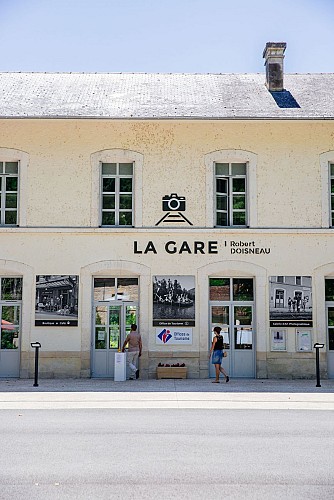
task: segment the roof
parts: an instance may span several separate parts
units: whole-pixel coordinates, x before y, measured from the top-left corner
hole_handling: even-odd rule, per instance
[[[284,79],[285,92],[270,93],[265,87],[265,74],[171,74],[117,73],[0,73],[0,118],[91,118],[120,119],[334,119],[334,74],[285,74]]]

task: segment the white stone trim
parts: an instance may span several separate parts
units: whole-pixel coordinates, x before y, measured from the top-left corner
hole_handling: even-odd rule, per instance
[[[321,228],[327,228],[331,227],[330,202],[330,181],[329,163],[334,163],[334,151],[328,151],[323,153],[319,157],[320,161],[321,177],[321,198],[322,203],[321,224]]]
[[[19,163],[19,174],[18,172],[19,180],[18,207],[18,225],[21,227],[27,227],[27,211],[28,189],[28,174],[29,154],[23,151],[15,149],[9,148],[4,148],[0,147],[0,161],[17,162]]]
[[[91,179],[92,183],[91,192],[91,211],[90,222],[92,227],[98,227],[100,224],[100,213],[101,209],[100,204],[100,170],[99,166],[101,162],[109,163],[134,162],[134,205],[133,209],[134,227],[142,227],[142,186],[143,182],[142,178],[143,172],[143,154],[130,150],[114,148],[116,149],[108,149],[99,151],[91,154]]]
[[[213,166],[214,162],[225,163],[247,163],[247,195],[248,205],[247,209],[248,213],[248,226],[251,228],[257,228],[257,178],[256,174],[257,160],[257,154],[249,151],[232,149],[222,150],[214,151],[205,155],[204,157],[206,172],[206,205],[207,209],[206,214],[206,227],[214,227],[214,173]]]

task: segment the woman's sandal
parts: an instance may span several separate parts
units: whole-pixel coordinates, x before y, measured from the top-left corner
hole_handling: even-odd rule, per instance
[[[220,383],[220,381],[215,381],[217,380],[213,381],[211,382],[213,383]]]

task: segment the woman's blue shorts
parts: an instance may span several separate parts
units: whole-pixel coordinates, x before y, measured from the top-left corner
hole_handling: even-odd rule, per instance
[[[222,362],[223,354],[223,350],[214,350],[212,354],[212,364],[221,364]]]

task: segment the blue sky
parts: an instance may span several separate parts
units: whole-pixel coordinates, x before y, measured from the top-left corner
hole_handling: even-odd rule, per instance
[[[334,72],[334,0],[0,0],[0,71],[146,72],[235,73],[264,72],[262,54],[266,41],[286,41],[288,45],[285,60],[285,71],[289,73]]]

